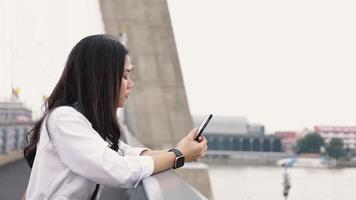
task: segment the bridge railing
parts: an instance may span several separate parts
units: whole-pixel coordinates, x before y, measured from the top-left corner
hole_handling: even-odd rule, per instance
[[[195,200],[204,200],[208,198],[206,198],[192,186],[189,184],[180,176],[171,169],[154,175],[143,179],[139,186],[137,188],[126,191],[130,194],[128,195],[130,200],[135,199],[160,200],[170,199],[171,200],[180,200],[184,199]],[[124,133],[125,142],[133,146],[140,147],[144,146],[129,132],[126,126],[121,126]]]
[[[118,199],[133,200],[137,199],[150,200],[166,200],[164,199],[177,200],[185,199],[194,200],[204,200],[206,198],[171,169],[164,172],[153,175],[142,180],[138,187],[131,189],[112,188],[103,192],[103,199]],[[0,123],[0,155],[8,153],[12,151],[23,149],[26,139],[26,134],[30,129],[32,125],[29,123]],[[124,135],[123,140],[130,145],[138,147],[144,147],[134,136],[132,136],[125,126],[121,125]]]

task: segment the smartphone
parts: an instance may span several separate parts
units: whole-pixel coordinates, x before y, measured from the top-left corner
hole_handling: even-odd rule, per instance
[[[212,118],[213,115],[211,114],[209,114],[204,120],[201,124],[194,138],[197,142],[198,140],[198,139],[201,135],[204,130]]]

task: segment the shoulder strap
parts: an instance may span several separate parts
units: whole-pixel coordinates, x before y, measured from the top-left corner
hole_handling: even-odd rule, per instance
[[[100,184],[96,184],[95,190],[94,191],[90,199],[91,200],[95,200],[97,199],[98,191],[98,190],[100,186]],[[76,102],[73,104],[72,103],[72,107],[78,111],[79,112],[83,114],[81,111],[79,104]]]
[[[98,190],[100,186],[100,184],[96,184],[95,190],[94,191],[90,199],[91,200],[95,200],[97,199],[98,191]],[[76,102],[70,106],[72,107],[78,111],[79,112],[83,114],[81,111],[79,104]],[[47,124],[48,120],[48,116],[45,123],[45,124],[48,135],[50,136],[49,130]]]

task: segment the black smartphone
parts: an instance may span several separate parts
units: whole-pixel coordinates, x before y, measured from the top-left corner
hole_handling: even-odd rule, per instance
[[[211,114],[209,114],[204,120],[201,124],[194,138],[197,142],[198,140],[198,139],[201,135],[204,130],[212,118],[213,115]]]

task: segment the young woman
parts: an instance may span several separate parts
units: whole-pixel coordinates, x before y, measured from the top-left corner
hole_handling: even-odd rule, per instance
[[[126,49],[116,38],[106,35],[95,35],[84,38],[72,49],[61,77],[45,104],[45,113],[30,132],[30,142],[23,152],[32,169],[26,193],[24,198],[32,200],[36,199],[99,199],[101,189],[100,185],[115,187],[135,187],[143,178],[168,169],[180,167],[185,162],[193,161],[205,155],[207,150],[207,141],[204,137],[200,137],[198,142],[194,140],[195,128],[191,131],[173,149],[156,151],[145,148],[137,148],[129,146],[120,140],[121,132],[116,113],[117,108],[124,106],[135,85],[129,77],[133,67]],[[119,149],[123,154],[118,154]]]

